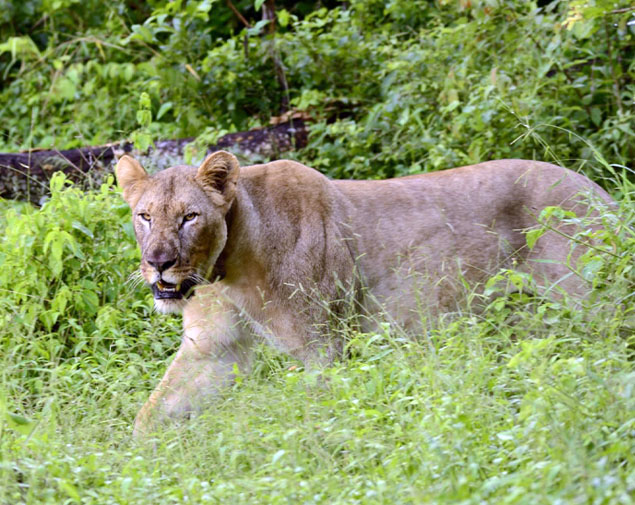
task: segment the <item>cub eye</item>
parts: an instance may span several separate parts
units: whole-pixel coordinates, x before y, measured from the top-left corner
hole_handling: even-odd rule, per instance
[[[185,215],[183,220],[186,222],[191,221],[196,218],[198,214],[193,212],[192,212]]]
[[[140,216],[142,220],[149,222],[151,220],[151,216],[147,213],[143,212],[145,213],[139,213],[139,217]]]

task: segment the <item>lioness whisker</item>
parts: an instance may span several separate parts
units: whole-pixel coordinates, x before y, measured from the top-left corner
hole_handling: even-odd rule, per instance
[[[143,277],[140,271],[138,270],[136,270],[130,274],[127,279],[126,282],[130,282]]]
[[[198,284],[202,285],[207,284],[211,284],[209,283],[211,282],[201,275],[197,273],[195,273],[191,275],[191,278]]]
[[[131,291],[134,291],[144,280],[144,279],[140,271],[137,270],[129,275],[128,279],[123,283],[129,287]]]

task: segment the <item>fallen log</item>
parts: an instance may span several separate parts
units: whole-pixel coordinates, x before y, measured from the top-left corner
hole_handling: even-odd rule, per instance
[[[27,152],[11,153],[0,153],[0,198],[27,200],[36,204],[42,203],[49,191],[49,181],[53,173],[63,171],[69,179],[85,188],[97,185],[112,171],[116,159],[124,153],[129,153],[144,158],[150,158],[157,168],[165,168],[166,164],[182,163],[184,147],[193,141],[193,138],[182,139],[157,141],[147,154],[136,152],[130,142],[122,142],[100,146],[63,150],[31,150]],[[307,131],[303,119],[290,121],[259,129],[228,134],[220,138],[215,145],[208,146],[207,153],[223,149],[231,149],[246,159],[255,158],[260,160],[278,158],[281,153],[306,146],[307,140]],[[166,163],[160,161],[164,158]]]

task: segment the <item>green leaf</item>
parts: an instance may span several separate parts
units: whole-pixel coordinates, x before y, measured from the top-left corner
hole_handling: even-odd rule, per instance
[[[99,304],[99,298],[95,292],[86,290],[82,292],[82,299],[85,309],[88,314],[93,315],[98,312]]]
[[[267,19],[263,19],[263,20],[258,21],[253,27],[248,29],[248,34],[251,35],[259,35],[262,29],[270,23],[271,21]]]
[[[142,109],[137,111],[136,116],[137,121],[140,126],[145,127],[149,126],[151,122],[152,118],[151,111],[146,109]]]
[[[146,152],[153,143],[151,135],[147,133],[138,131],[132,133],[132,138],[135,148],[142,152]]]
[[[157,113],[156,118],[158,120],[160,120],[163,116],[163,115],[173,108],[173,103],[171,102],[167,102],[162,104]]]
[[[285,450],[279,450],[273,455],[271,463],[272,465],[274,464],[282,458],[286,452]]]
[[[546,232],[546,228],[540,228],[536,229],[530,230],[526,233],[526,243],[530,250],[533,249],[538,239],[543,236]]]
[[[59,234],[58,234],[55,240],[52,241],[51,246],[51,254],[57,258],[57,259],[61,259],[62,258],[63,250],[63,243]]]
[[[56,239],[59,233],[58,229],[53,229],[46,234],[43,244],[43,253],[46,254],[52,241]]]
[[[155,39],[153,32],[147,26],[141,25],[132,25],[132,34],[128,38],[124,40],[124,44],[128,42],[128,40],[140,40],[147,43],[154,43]]]
[[[57,321],[59,317],[60,313],[57,311],[48,310],[50,311],[45,311],[41,312],[38,316],[39,320],[43,323],[47,331],[51,331],[54,325]]]
[[[254,7],[256,11],[260,10],[260,9],[265,2],[265,0],[255,0],[254,3]]]
[[[285,9],[280,9],[276,14],[278,22],[280,26],[285,27],[289,24],[290,18],[290,13]]]
[[[142,92],[139,99],[139,107],[145,109],[149,109],[151,106],[151,99],[149,94],[145,92]]]
[[[123,70],[123,77],[126,82],[130,82],[133,78],[135,73],[135,68],[134,64],[130,63],[128,63],[124,65]]]
[[[75,96],[77,89],[76,84],[72,80],[67,77],[61,77],[55,80],[51,89],[51,96],[52,100],[58,102],[66,100],[72,100]]]
[[[63,491],[73,500],[77,502],[81,502],[81,497],[76,487],[72,483],[65,479],[62,478],[58,480],[58,484],[59,488]]]
[[[575,218],[576,214],[572,211],[565,210],[558,206],[547,206],[540,212],[539,219],[541,222],[548,221],[552,216],[558,219]]]
[[[13,413],[7,411],[4,402],[0,398],[0,414],[4,412],[4,418],[8,427],[18,433],[27,436],[31,434],[37,425],[37,423],[32,421],[21,415]]]
[[[63,267],[62,254],[63,256],[63,243],[58,233],[55,239],[51,243],[51,252],[49,256],[49,266],[51,270],[55,277],[60,277]]]
[[[598,27],[592,20],[582,20],[574,24],[572,28],[572,32],[577,39],[582,40],[586,39],[590,37],[597,31]]]
[[[94,235],[92,231],[88,228],[79,222],[77,221],[73,221],[72,223],[72,227],[92,239],[94,239]]]
[[[586,262],[582,269],[581,274],[584,279],[588,281],[592,281],[600,270],[601,270],[605,262],[603,258],[599,256],[594,256],[591,260]]]
[[[7,52],[9,52],[13,60],[20,59],[28,60],[31,59],[37,59],[41,58],[41,54],[37,46],[29,36],[22,36],[18,37],[9,37],[8,40],[0,45],[0,54]]]

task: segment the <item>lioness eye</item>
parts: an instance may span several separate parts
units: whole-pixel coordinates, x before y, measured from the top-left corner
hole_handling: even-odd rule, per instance
[[[144,221],[148,221],[148,223],[151,219],[150,215],[147,213],[140,213],[139,215]]]
[[[192,213],[188,213],[188,214],[184,216],[184,222],[191,221],[199,214],[193,212]]]

